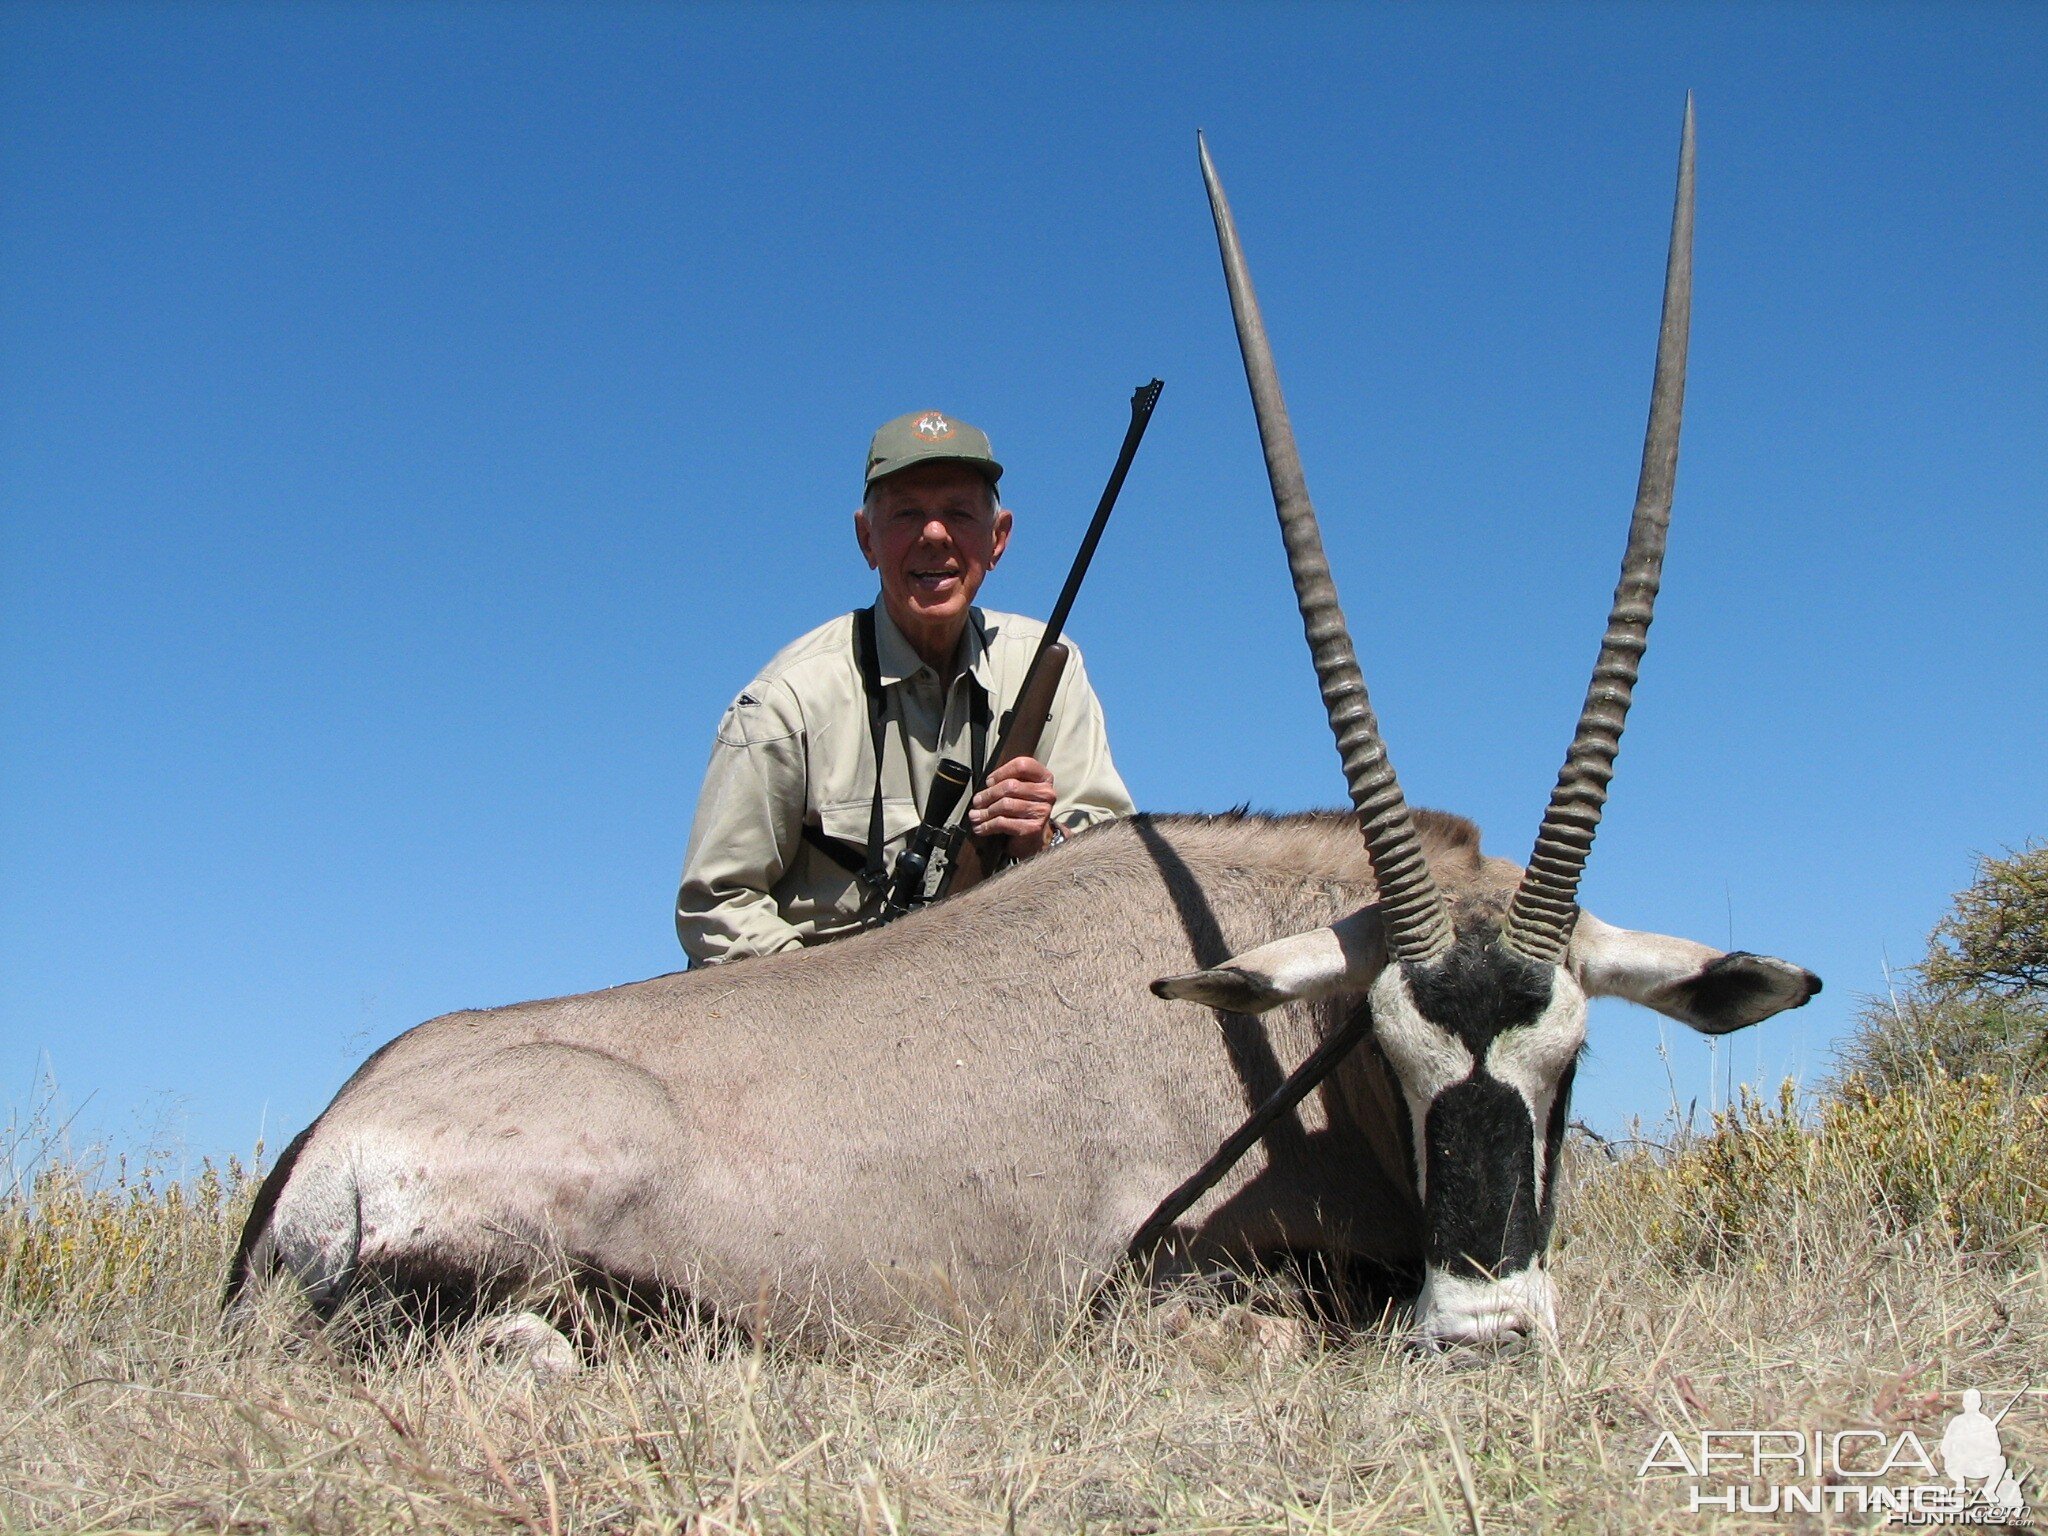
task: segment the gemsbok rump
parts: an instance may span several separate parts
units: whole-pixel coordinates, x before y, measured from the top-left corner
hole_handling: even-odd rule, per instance
[[[502,1295],[562,1264],[774,1329],[875,1321],[931,1306],[985,1313],[1063,1305],[1126,1267],[1251,1264],[1284,1252],[1368,1263],[1419,1279],[1413,1331],[1424,1342],[1491,1342],[1551,1328],[1554,1304],[1544,1266],[1559,1146],[1589,996],[1622,996],[1713,1034],[1804,1004],[1820,982],[1789,962],[1611,926],[1577,909],[1576,892],[1605,796],[1657,589],[1675,472],[1689,314],[1694,134],[1688,102],[1647,441],[1620,584],[1580,723],[1525,870],[1482,854],[1470,822],[1406,806],[1380,738],[1331,582],[1244,256],[1205,145],[1201,159],[1284,542],[1363,841],[1344,815],[1141,817],[1099,828],[900,923],[832,945],[570,997],[436,1018],[378,1050],[284,1154],[260,1191],[228,1279],[231,1304],[253,1278],[283,1272],[321,1318],[364,1283]],[[1350,1024],[1370,1023],[1361,1046],[1164,1228],[1146,1220],[1298,1063]]]

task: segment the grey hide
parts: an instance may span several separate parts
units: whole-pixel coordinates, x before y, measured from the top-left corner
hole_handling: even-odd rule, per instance
[[[1352,818],[1144,817],[1100,827],[943,905],[832,946],[654,979],[591,994],[442,1017],[402,1035],[367,1062],[273,1173],[252,1216],[230,1285],[282,1270],[323,1313],[366,1275],[404,1283],[544,1278],[562,1255],[610,1278],[675,1289],[716,1312],[784,1329],[899,1319],[921,1308],[1042,1315],[1099,1285],[1144,1217],[1362,997],[1376,966],[1305,979],[1308,996],[1252,1017],[1152,995],[1151,978],[1206,969],[1275,935],[1305,935],[1347,915],[1345,951],[1375,945],[1370,870]],[[1282,1248],[1352,1255],[1419,1273],[1424,1240],[1402,1100],[1368,1049],[1360,1051],[1181,1220],[1176,1247],[1239,1260]],[[1683,981],[1719,957],[1705,948],[1587,921],[1610,952],[1585,990],[1623,992],[1683,1017]],[[1437,881],[1461,919],[1499,921],[1520,870],[1479,854],[1477,829],[1459,818],[1421,811],[1416,820]]]

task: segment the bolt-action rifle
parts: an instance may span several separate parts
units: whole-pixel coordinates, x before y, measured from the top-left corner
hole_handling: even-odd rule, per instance
[[[977,793],[998,768],[1018,758],[1037,755],[1041,738],[1070,652],[1060,641],[1065,624],[1164,385],[1156,378],[1133,392],[1130,422],[1118,459],[1026,673],[1017,701],[1001,722],[987,772],[971,788]],[[959,844],[952,852],[933,899],[966,889],[1000,869],[1008,860],[1003,837],[971,837],[958,830]],[[936,800],[942,785],[935,780],[932,793]]]

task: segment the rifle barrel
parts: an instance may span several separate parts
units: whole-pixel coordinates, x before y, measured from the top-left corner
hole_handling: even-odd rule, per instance
[[[1036,667],[1040,655],[1060,640],[1067,619],[1163,389],[1163,381],[1155,378],[1135,390],[1131,402],[1131,420],[1120,453],[1050,617],[1031,666]]]

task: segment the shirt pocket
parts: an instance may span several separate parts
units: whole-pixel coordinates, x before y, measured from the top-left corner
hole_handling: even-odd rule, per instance
[[[867,894],[857,871],[866,860],[872,800],[864,799],[819,808],[817,829],[836,843],[836,850],[855,862],[855,869],[848,869],[805,837],[793,873],[795,878],[781,903],[793,919],[819,921],[829,928],[834,919],[848,920],[858,914]],[[884,865],[890,865],[919,818],[915,805],[908,798],[886,797],[883,802]]]

